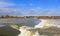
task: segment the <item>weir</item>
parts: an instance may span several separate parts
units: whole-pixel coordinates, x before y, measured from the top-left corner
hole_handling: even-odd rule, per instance
[[[45,26],[47,23],[51,24],[51,23],[55,24],[56,22],[58,25],[59,20],[60,22],[60,16],[23,16],[25,17],[13,18],[0,18],[0,24],[3,24],[1,23],[6,24],[4,23],[11,24],[20,24],[24,25],[33,26],[40,24],[41,25],[42,24],[43,26],[43,21]],[[53,21],[54,21],[55,22],[53,22]],[[58,22],[57,22],[57,21],[58,21]]]
[[[40,19],[41,21],[38,25],[34,26],[37,28],[41,28],[47,26],[47,27],[54,26],[60,27],[60,19]]]
[[[43,32],[43,29],[40,29],[41,28],[49,27],[49,26],[57,26],[57,27],[60,27],[60,19],[59,18],[52,18],[52,17],[49,17],[49,18],[45,17],[43,18],[41,17],[41,18],[39,18],[39,20],[41,20],[42,21],[36,24],[35,27],[32,30],[31,27],[25,27],[23,26],[20,29],[19,31],[21,31],[21,33],[19,33],[19,35],[16,36],[28,36],[29,35],[29,36],[46,36],[44,35],[45,34],[45,31],[44,31],[43,35],[41,35],[38,33],[40,31],[41,32],[42,31]],[[21,21],[26,21],[27,20],[27,18],[22,20],[22,19],[19,20],[19,19],[15,19],[13,18],[13,19],[8,19],[8,20],[7,19],[0,19],[0,20],[4,21],[6,23],[7,22],[8,23],[8,22],[12,22],[11,20],[16,21],[12,23],[16,23],[17,20],[19,21],[19,24]],[[31,23],[32,18],[29,18],[28,21],[30,21],[30,22],[25,22],[27,23],[31,26],[33,25],[33,21],[32,24],[29,24],[29,23]],[[38,19],[38,18],[33,18],[33,19]],[[49,33],[50,34],[50,32],[48,32],[46,34]],[[4,20],[7,20],[7,21],[4,21]],[[29,19],[31,19],[29,20]],[[36,21],[37,22],[37,20]],[[34,31],[35,30],[35,32]],[[38,31],[36,32],[36,31]],[[0,21],[1,22],[1,21]],[[18,22],[17,22],[18,23]],[[22,22],[23,23],[23,22]],[[34,24],[35,24],[35,23]],[[25,24],[26,25],[26,24]],[[39,28],[39,29],[38,29]],[[37,29],[38,29],[38,30]],[[22,31],[21,31],[22,30]],[[35,33],[35,34],[34,34]],[[52,33],[51,34],[52,34]]]

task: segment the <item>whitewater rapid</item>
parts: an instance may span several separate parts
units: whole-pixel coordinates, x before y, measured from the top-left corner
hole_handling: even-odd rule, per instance
[[[47,35],[41,35],[39,33],[40,30],[39,29],[43,28],[42,29],[47,27],[51,27],[51,26],[57,26],[57,27],[60,27],[60,19],[40,19],[42,21],[39,24],[35,25],[35,27],[28,27],[28,26],[23,26],[19,28],[19,31],[21,31],[21,33],[18,36],[47,36]],[[38,28],[40,28],[38,29]],[[32,30],[33,29],[33,30]],[[38,30],[37,30],[38,29]]]
[[[54,26],[60,27],[60,19],[39,19],[42,21],[37,25],[35,25],[35,28],[43,28],[47,27]]]
[[[36,31],[32,30],[28,30],[31,29],[35,29],[33,27],[23,26],[21,27],[20,27],[19,31],[21,31],[21,34],[17,35],[20,36],[40,36],[37,30]]]

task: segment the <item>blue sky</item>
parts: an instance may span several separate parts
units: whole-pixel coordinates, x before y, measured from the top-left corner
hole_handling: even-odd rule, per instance
[[[8,15],[6,14],[13,16],[60,16],[60,0],[0,0],[0,16],[3,15]]]

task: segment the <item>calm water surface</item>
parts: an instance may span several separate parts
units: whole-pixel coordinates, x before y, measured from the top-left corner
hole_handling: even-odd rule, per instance
[[[13,24],[19,24],[24,25],[31,26],[31,27],[36,25],[41,22],[39,21],[41,20],[35,19],[29,19],[17,18],[10,18],[6,19],[0,19],[0,26],[2,26],[6,24],[8,23]],[[2,25],[2,24],[3,24],[3,25]]]

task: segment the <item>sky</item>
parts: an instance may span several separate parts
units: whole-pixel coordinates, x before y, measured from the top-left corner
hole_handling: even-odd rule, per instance
[[[60,16],[60,0],[0,0],[0,16],[6,15],[15,16]]]

